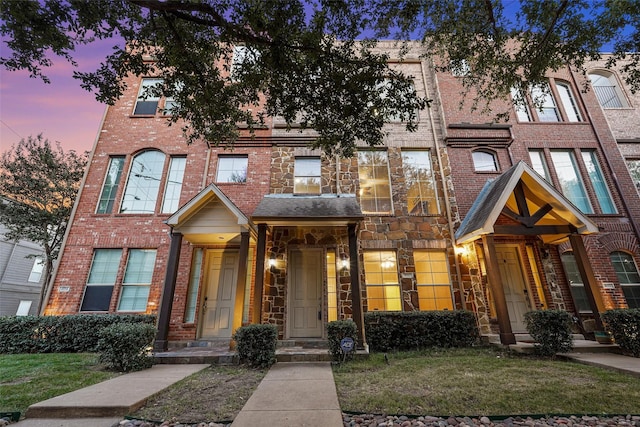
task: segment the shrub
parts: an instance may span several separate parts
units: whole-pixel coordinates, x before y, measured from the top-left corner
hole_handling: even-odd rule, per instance
[[[96,352],[98,343],[98,332],[105,327],[117,323],[134,323],[155,324],[155,316],[145,315],[81,314],[77,315],[55,316],[22,316],[0,317],[0,353],[42,353],[75,352]]]
[[[411,350],[435,347],[468,347],[477,343],[479,335],[474,314],[469,311],[450,311],[398,312],[371,312],[365,313],[365,332],[371,351]]]
[[[238,328],[233,337],[237,344],[237,351],[241,363],[245,363],[251,367],[260,369],[267,368],[274,364],[276,360],[277,326],[270,324],[255,324]]]
[[[140,323],[116,323],[102,329],[99,333],[98,348],[98,352],[100,352],[100,362],[105,364],[107,369],[122,372],[136,371],[148,368],[153,365],[153,359],[149,354],[149,348],[153,341],[157,331],[155,327],[151,325]]]
[[[355,322],[348,320],[331,321],[327,325],[327,333],[330,352],[334,361],[340,361],[353,358],[353,357],[357,343],[357,328]],[[353,338],[354,350],[345,356],[343,353],[341,346],[341,342],[346,337]]]
[[[571,315],[567,312],[562,310],[540,310],[525,313],[524,318],[527,330],[531,336],[535,341],[534,348],[536,354],[552,357],[557,353],[570,351],[573,346],[571,333],[572,319]]]
[[[616,343],[624,350],[630,353],[635,357],[640,357],[640,309],[617,309],[610,310],[602,314],[602,319],[606,324],[608,330],[612,333]]]

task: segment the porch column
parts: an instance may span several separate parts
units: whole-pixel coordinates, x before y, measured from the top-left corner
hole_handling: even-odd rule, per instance
[[[482,239],[489,285],[493,296],[496,309],[496,314],[498,322],[500,334],[500,339],[501,343],[507,345],[516,343],[515,336],[512,331],[510,321],[504,290],[499,268],[495,247],[494,239],[493,235],[483,235]]]
[[[249,232],[242,232],[239,253],[238,267],[234,308],[234,315],[232,329],[235,332],[238,328],[242,326],[243,313],[244,309],[245,290],[247,278],[248,267],[249,241]]]
[[[348,231],[350,266],[351,292],[352,296],[352,318],[356,324],[358,336],[358,348],[362,349],[366,348],[366,340],[363,315],[361,294],[359,268],[358,255],[358,248],[356,230],[357,224],[348,224]]]
[[[587,254],[582,237],[578,234],[572,233],[569,238],[579,272],[584,282],[585,292],[595,319],[596,330],[600,331],[604,330],[599,314],[605,310],[604,304],[602,300],[597,281]]]
[[[167,341],[170,322],[170,318],[175,289],[179,261],[181,249],[182,238],[182,234],[172,231],[170,235],[171,239],[170,247],[161,299],[161,303],[157,322],[158,330],[154,344],[153,350],[157,352],[162,351],[166,351],[168,347],[168,341]]]
[[[264,282],[266,243],[266,236],[267,224],[258,224],[257,248],[256,255],[256,269],[254,290],[253,313],[252,323],[257,324],[262,323],[262,303]]]

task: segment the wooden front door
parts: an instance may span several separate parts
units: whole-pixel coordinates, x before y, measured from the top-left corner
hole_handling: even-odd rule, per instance
[[[526,327],[524,321],[524,315],[529,309],[526,295],[528,295],[527,286],[522,273],[520,258],[518,254],[518,250],[517,246],[496,245],[496,254],[505,295],[510,322],[513,333],[526,333]]]
[[[308,250],[291,250],[289,264],[290,268],[289,317],[289,329],[291,337],[322,338],[322,300],[323,254],[321,249],[310,249]]]
[[[207,251],[205,281],[202,298],[202,323],[201,338],[230,338],[232,334],[235,297],[237,278],[238,253],[234,252],[218,250]]]

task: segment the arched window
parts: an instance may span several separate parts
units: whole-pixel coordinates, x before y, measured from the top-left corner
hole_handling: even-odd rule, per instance
[[[149,150],[141,153],[133,157],[123,198],[120,211],[122,213],[154,213],[156,209],[156,205],[165,161],[165,154],[156,150]]]
[[[621,90],[614,75],[607,71],[599,70],[588,73],[588,75],[597,98],[600,104],[604,108],[624,108],[628,107]]]
[[[495,153],[487,150],[477,150],[472,153],[472,157],[475,171],[489,172],[493,172],[498,171],[498,162]]]
[[[640,308],[640,274],[633,258],[630,254],[620,251],[615,251],[610,254],[610,258],[630,309],[631,308]]]

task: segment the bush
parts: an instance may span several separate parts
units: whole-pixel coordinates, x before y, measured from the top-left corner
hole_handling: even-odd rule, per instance
[[[527,330],[531,336],[535,341],[534,348],[536,354],[552,357],[557,353],[570,351],[573,347],[571,332],[572,322],[572,317],[568,312],[561,310],[539,310],[525,313],[524,318]]]
[[[238,328],[233,337],[237,344],[237,351],[241,363],[245,363],[251,367],[263,369],[268,368],[276,362],[277,325],[269,324],[255,324]]]
[[[413,350],[434,347],[468,347],[477,343],[479,335],[474,314],[469,311],[450,311],[398,312],[365,312],[365,330],[367,341],[372,351],[382,352],[392,350]]]
[[[355,348],[357,344],[357,328],[355,322],[348,320],[331,321],[327,325],[327,333],[330,352],[334,361],[340,361],[350,359],[352,359],[355,352]],[[347,337],[353,338],[354,347],[354,351],[347,354],[345,359],[341,346],[341,340]]]
[[[20,316],[0,317],[0,353],[43,353],[96,352],[98,344],[98,332],[105,327],[117,323],[139,323],[155,325],[155,316],[147,315],[78,314],[80,315],[52,316]]]
[[[100,362],[105,364],[107,369],[122,372],[136,371],[148,368],[153,365],[153,359],[149,353],[150,347],[154,339],[157,332],[156,328],[151,325],[140,323],[116,323],[102,329],[99,333],[98,348],[98,352],[100,352]]]
[[[607,324],[607,329],[612,333],[616,343],[624,350],[630,353],[635,357],[640,357],[640,309],[617,309],[607,311],[601,315],[603,322]]]

